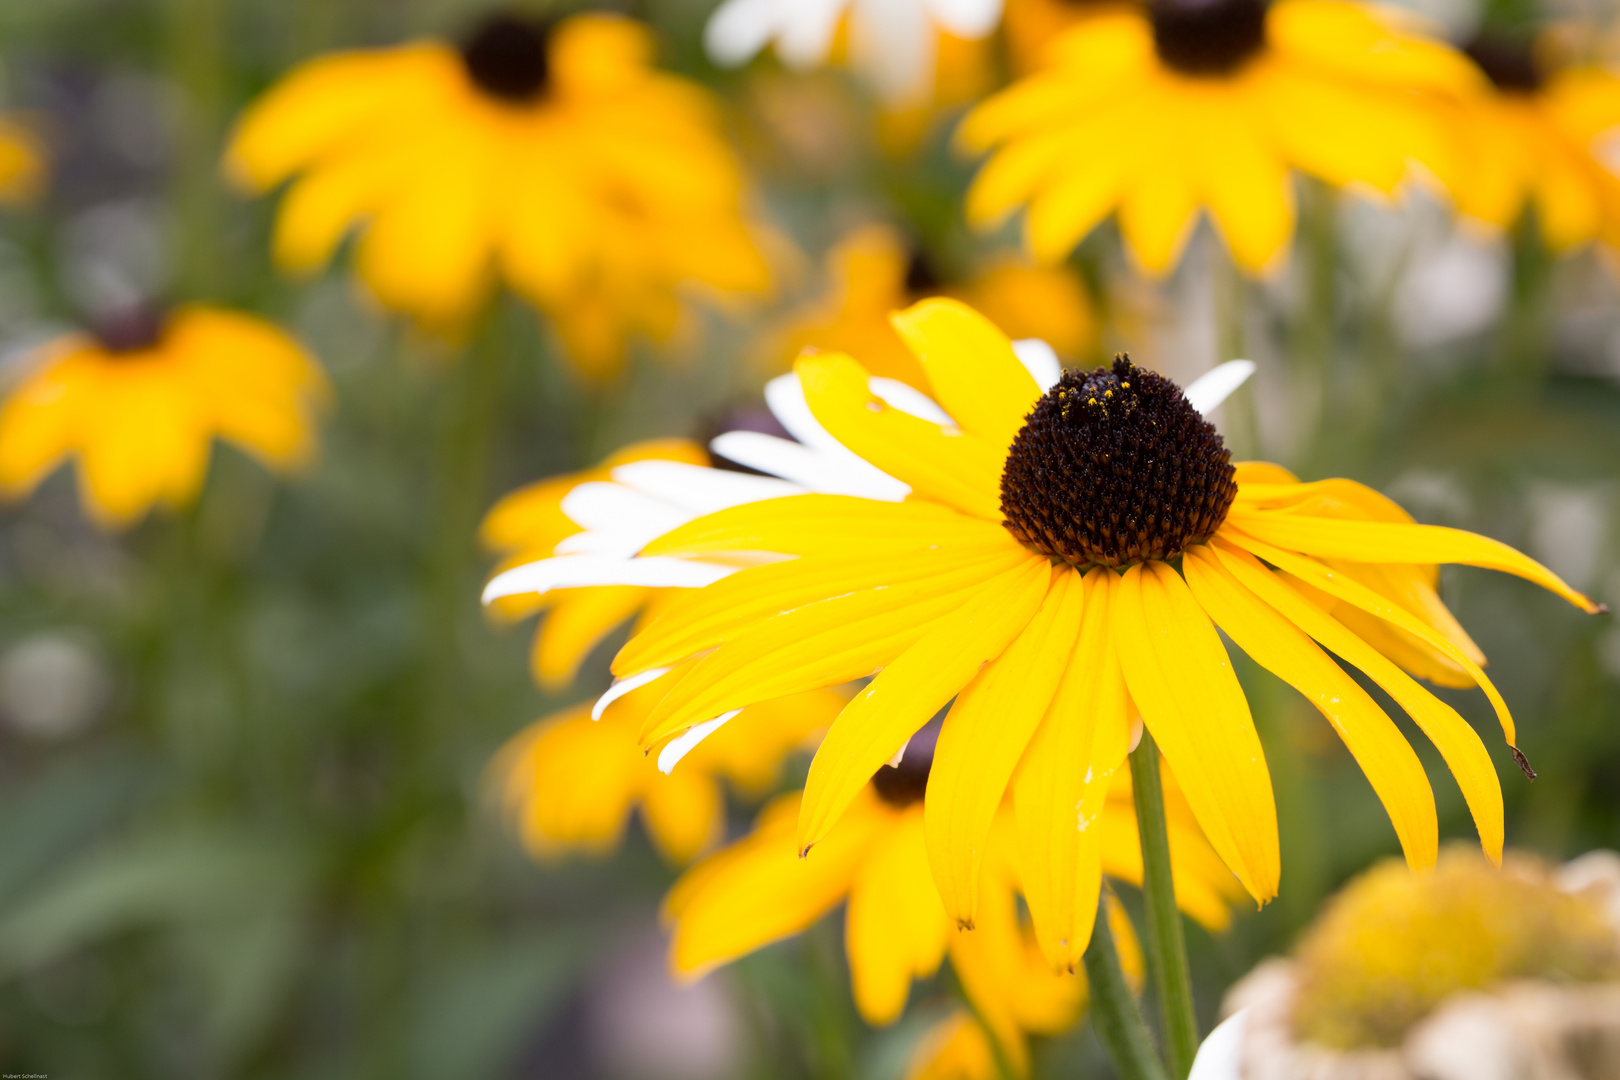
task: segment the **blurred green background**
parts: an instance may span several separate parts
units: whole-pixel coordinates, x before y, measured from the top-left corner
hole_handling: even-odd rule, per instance
[[[594,390],[570,377],[530,307],[499,297],[464,343],[432,341],[374,310],[339,267],[309,283],[279,279],[265,254],[273,200],[239,200],[219,180],[218,160],[231,117],[290,64],[326,49],[461,32],[486,8],[465,0],[9,0],[0,7],[0,106],[26,114],[50,146],[53,180],[42,202],[0,215],[0,379],[14,379],[27,348],[128,298],[210,301],[257,311],[289,326],[327,366],[337,390],[316,468],[286,483],[222,448],[199,504],[109,537],[84,524],[66,471],[28,502],[0,509],[0,1067],[61,1077],[898,1077],[911,1043],[949,998],[947,983],[920,988],[906,1021],[882,1033],[863,1028],[850,1004],[836,919],[681,993],[664,983],[655,907],[672,876],[637,831],[615,859],[536,868],[502,832],[479,788],[483,766],[502,739],[553,707],[526,675],[527,628],[491,624],[476,603],[487,564],[473,531],[493,498],[527,480],[589,464],[630,438],[695,434],[704,418],[754,392],[767,373],[744,361],[750,334],[771,312],[708,326],[673,367],[637,353],[625,378]],[[1553,263],[1526,228],[1505,241],[1460,233],[1439,206],[1376,207],[1302,184],[1302,223],[1290,269],[1275,283],[1240,283],[1205,228],[1175,278],[1155,286],[1131,275],[1108,228],[1089,239],[1074,261],[1093,291],[1103,327],[1093,361],[1119,347],[1183,380],[1236,354],[1256,358],[1261,373],[1220,418],[1240,456],[1265,455],[1310,476],[1347,475],[1387,490],[1424,521],[1468,527],[1523,548],[1611,606],[1620,602],[1620,309],[1614,272],[1596,252]],[[819,292],[818,257],[852,222],[886,219],[918,238],[935,262],[963,274],[991,245],[969,239],[956,211],[971,167],[949,155],[943,128],[905,156],[880,151],[868,99],[836,72],[791,80],[764,60],[739,73],[717,73],[700,56],[705,0],[666,0],[633,7],[661,31],[665,63],[720,90],[764,213],[807,254],[777,305]],[[1521,779],[1481,695],[1443,692],[1487,737],[1507,794],[1509,843],[1559,857],[1620,844],[1620,629],[1507,576],[1447,569],[1445,595],[1488,655],[1540,780]],[[1290,941],[1328,891],[1397,845],[1381,809],[1349,756],[1304,701],[1239,657],[1275,775],[1285,848],[1282,898],[1219,939],[1190,931],[1205,1024],[1226,984]],[[1109,1068],[1086,1027],[1037,1048],[1038,1075],[1108,1077]],[[1426,752],[1447,838],[1473,839],[1460,794],[1436,755]],[[812,119],[829,156],[771,126],[782,108]],[[571,701],[600,692],[615,639],[591,659]]]

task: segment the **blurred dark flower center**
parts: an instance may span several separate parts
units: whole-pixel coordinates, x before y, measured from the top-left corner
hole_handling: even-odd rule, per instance
[[[1535,62],[1528,40],[1488,36],[1482,36],[1469,43],[1463,50],[1478,66],[1497,89],[1513,92],[1532,93],[1540,89],[1543,83],[1543,77]]]
[[[943,286],[943,281],[932,262],[921,248],[914,247],[909,258],[905,279],[905,288],[908,293],[914,296],[937,293]]]
[[[882,765],[873,776],[871,782],[878,796],[890,806],[903,809],[923,800],[934,755],[940,724],[936,719],[924,726],[909,741],[898,766]]]
[[[1167,560],[1212,536],[1225,518],[1237,491],[1230,454],[1214,427],[1196,411],[1173,381],[1136,367],[1121,353],[1110,368],[1065,372],[1060,382],[1038,401],[1010,448],[1001,482],[1001,505],[1005,527],[1027,548],[1077,566],[1098,565],[1121,567],[1147,560]]]
[[[166,314],[159,306],[147,304],[128,307],[100,315],[91,321],[90,331],[107,352],[115,356],[136,353],[155,347],[161,340],[166,321]]]
[[[541,96],[547,88],[549,76],[549,41],[553,24],[503,14],[489,17],[471,34],[462,47],[462,56],[468,72],[475,84],[490,95],[511,102],[530,102]]]
[[[1231,74],[1261,50],[1265,41],[1266,5],[1260,0],[1154,0],[1149,6],[1156,50],[1161,60],[1173,69],[1187,75],[1210,76]]]
[[[793,437],[766,407],[756,404],[739,404],[708,415],[697,426],[695,437],[709,457],[711,468],[757,475],[771,475],[716,454],[710,445],[717,436],[731,431],[747,431],[779,437],[792,441]]]

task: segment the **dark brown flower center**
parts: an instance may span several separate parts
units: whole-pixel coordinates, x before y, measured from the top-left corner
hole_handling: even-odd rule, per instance
[[[904,809],[924,799],[940,725],[937,720],[929,723],[912,736],[906,747],[898,766],[882,765],[870,781],[876,792],[883,801],[891,806]]]
[[[92,334],[109,354],[116,356],[138,353],[152,348],[160,342],[167,322],[166,313],[160,306],[153,304],[136,304],[100,314],[92,322],[90,328]]]
[[[1166,65],[1184,74],[1199,76],[1218,76],[1232,74],[1264,47],[1266,7],[1264,0],[1153,0],[1148,5],[1157,54]]]
[[[1172,559],[1189,546],[1209,539],[1224,519],[1237,492],[1229,453],[1216,429],[1193,408],[1173,381],[1136,367],[1122,353],[1109,368],[1068,372],[1034,407],[1011,446],[1001,479],[1001,504],[1005,526],[1025,547],[1080,567],[1095,564],[1118,568],[1143,561]]]
[[[1479,67],[1496,88],[1507,92],[1533,93],[1541,88],[1544,79],[1537,65],[1528,40],[1491,36],[1481,36],[1469,43],[1463,50]]]
[[[464,42],[461,52],[467,71],[474,83],[489,95],[511,103],[529,103],[545,94],[549,80],[549,42],[552,24],[523,18],[508,14],[496,14],[484,20]]]

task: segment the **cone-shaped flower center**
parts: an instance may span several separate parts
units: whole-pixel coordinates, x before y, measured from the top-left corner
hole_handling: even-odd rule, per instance
[[[1188,75],[1210,76],[1231,74],[1264,46],[1266,9],[1263,0],[1152,0],[1149,6],[1156,50],[1161,60],[1171,68]]]
[[[137,354],[153,348],[162,338],[166,322],[166,314],[160,306],[152,304],[132,304],[100,315],[91,323],[91,332],[109,355],[116,357]]]
[[[492,96],[510,102],[530,102],[542,96],[548,86],[549,70],[548,52],[551,24],[537,22],[510,15],[495,15],[485,20],[463,44],[462,57],[471,78],[478,87]]]
[[[1070,371],[1038,401],[1011,446],[1001,479],[1001,506],[1007,529],[1027,548],[1080,567],[1092,564],[1120,567],[1151,559],[1165,560],[1212,536],[1226,516],[1237,491],[1229,453],[1216,429],[1190,405],[1173,381],[1134,366],[1121,354],[1111,367],[1088,372]]]
[[[903,809],[923,800],[929,777],[940,725],[938,721],[932,721],[917,732],[907,744],[898,766],[882,765],[872,778],[871,783],[879,797],[886,803],[896,808]]]
[[[1533,93],[1542,87],[1543,78],[1527,41],[1488,36],[1474,39],[1463,51],[1476,63],[1497,89],[1510,92]]]

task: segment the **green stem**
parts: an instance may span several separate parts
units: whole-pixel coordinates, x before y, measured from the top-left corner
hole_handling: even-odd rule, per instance
[[[1144,729],[1138,747],[1129,755],[1144,872],[1143,889],[1147,912],[1147,959],[1157,998],[1171,1076],[1177,1080],[1189,1074],[1199,1041],[1183,926],[1176,902],[1158,751],[1151,734]]]
[[[1105,895],[1098,911],[1091,941],[1083,960],[1090,991],[1092,1023],[1123,1080],[1171,1080],[1153,1047],[1152,1039],[1126,981],[1108,923],[1108,899]]]

